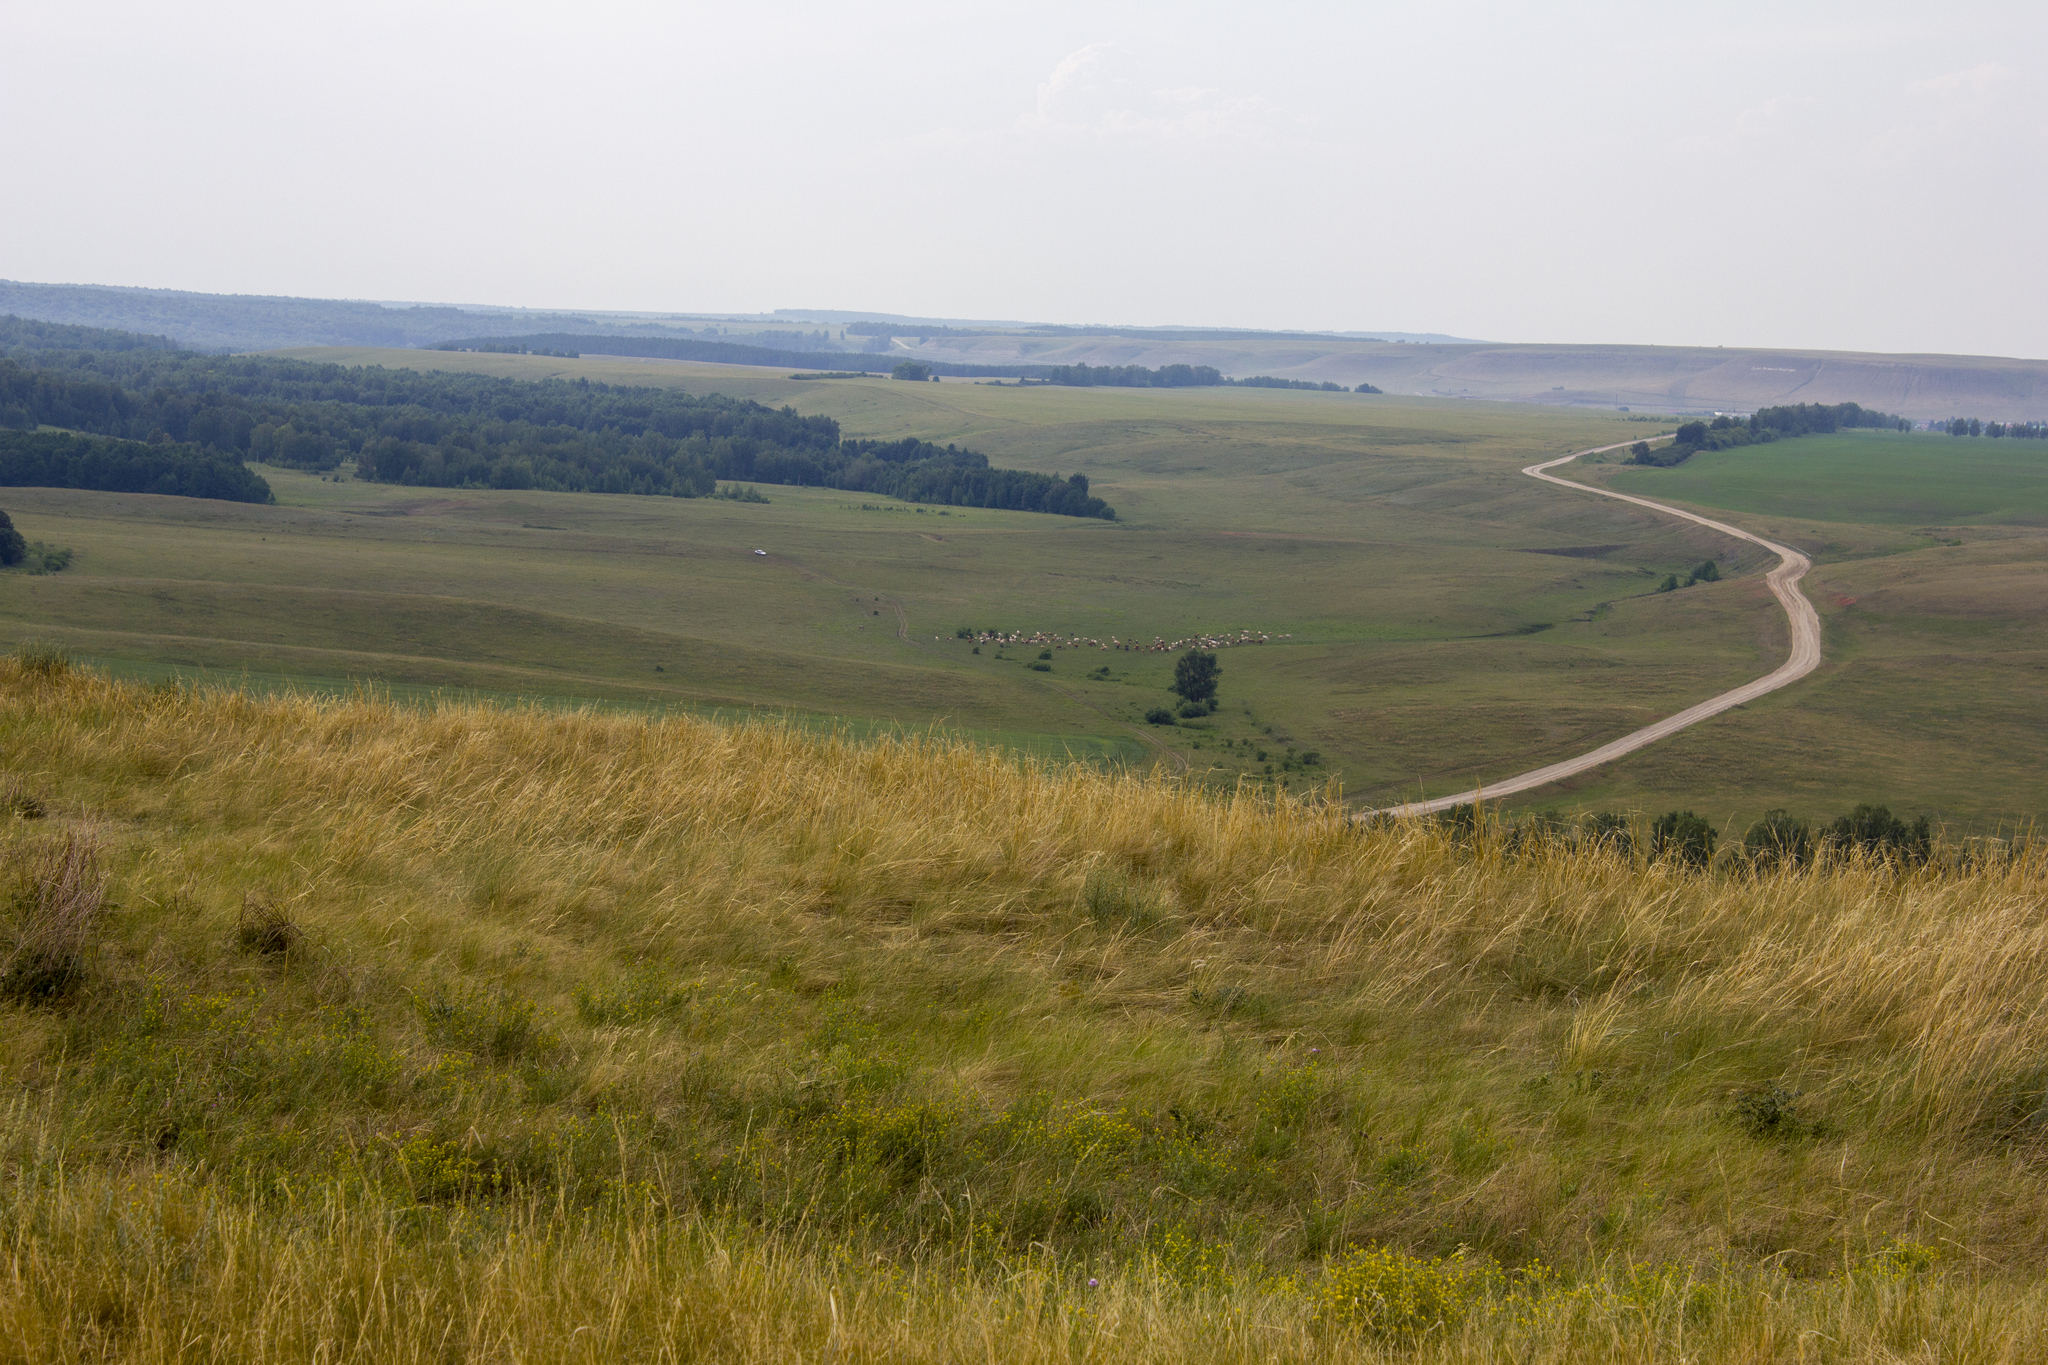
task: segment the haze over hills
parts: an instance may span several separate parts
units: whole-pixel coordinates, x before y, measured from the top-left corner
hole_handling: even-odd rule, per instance
[[[1364,382],[1392,394],[1682,412],[1743,411],[1784,403],[1852,401],[1926,421],[1964,415],[2002,422],[2048,418],[2048,361],[1990,356],[1900,355],[1742,347],[1694,347],[1482,342],[1429,333],[1310,333],[1198,327],[1051,324],[930,318],[824,309],[782,309],[752,315],[546,310],[486,306],[416,305],[0,281],[0,314],[162,335],[194,349],[244,351],[313,346],[427,347],[478,336],[705,338],[766,346],[828,365],[834,355],[878,353],[931,362],[989,367],[1036,365],[1206,365],[1234,378],[1258,375],[1355,386]]]

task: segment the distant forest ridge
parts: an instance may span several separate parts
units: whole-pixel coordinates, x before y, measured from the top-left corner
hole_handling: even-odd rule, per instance
[[[125,331],[26,319],[8,315],[0,319],[0,356],[14,356],[50,350],[128,351],[133,350],[179,350],[172,338]]]
[[[49,322],[164,336],[183,347],[210,352],[244,352],[314,345],[419,348],[456,336],[509,325],[556,330],[574,328],[629,332],[644,329],[660,336],[687,329],[677,324],[577,311],[509,312],[436,305],[392,306],[371,301],[196,293],[186,291],[87,285],[55,285],[0,280],[0,312]]]
[[[1232,380],[1212,366],[1170,364],[1157,367],[1023,364],[979,365],[910,358],[900,351],[862,353],[801,351],[749,345],[737,342],[668,338],[547,333],[521,336],[476,337],[440,343],[435,350],[576,357],[585,354],[875,374],[896,373],[908,366],[924,371],[919,378],[935,375],[974,378],[1012,378],[1073,387],[1208,387],[1236,385],[1345,392],[1346,385],[1261,376]],[[1368,385],[1357,387],[1357,392],[1381,392]]]
[[[69,348],[36,349],[45,325],[0,317],[0,427],[25,432],[49,426],[235,463],[245,458],[323,472],[353,459],[359,478],[419,486],[524,488],[695,497],[714,493],[718,480],[828,487],[946,505],[995,508],[1114,520],[1114,508],[1089,492],[1088,479],[995,468],[979,452],[912,439],[888,442],[843,439],[836,421],[720,395],[695,396],[677,390],[562,380],[529,381],[440,372],[321,364],[277,357],[209,355],[128,345],[125,334],[81,328],[58,336]],[[22,447],[59,486],[102,487],[88,471],[137,453]]]
[[[850,335],[880,337],[917,336],[921,338],[1012,336],[1039,338],[1084,338],[1095,337],[1143,340],[1184,341],[1315,340],[1352,343],[1378,341],[1382,338],[1365,334],[1291,332],[1249,329],[1139,328],[1100,326],[1040,325],[1022,328],[930,326],[883,322],[853,322],[842,329]]]
[[[431,350],[501,352],[515,349],[544,354],[591,354],[762,366],[784,369],[824,369],[886,373],[905,357],[903,352],[857,352],[798,350],[745,344],[741,342],[662,336],[632,336],[543,333],[526,335],[474,337],[441,342]],[[951,376],[991,378],[1018,377],[1051,367],[1037,366],[972,365],[921,361],[934,373]]]

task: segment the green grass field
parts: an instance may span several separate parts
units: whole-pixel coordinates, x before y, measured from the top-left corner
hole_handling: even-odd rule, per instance
[[[1632,492],[1740,511],[1827,521],[1889,526],[1964,525],[2048,525],[2048,442],[1954,437],[1939,434],[1856,431],[1701,454],[1670,470],[1631,469],[1613,476],[1614,485]]]
[[[791,712],[814,724],[942,726],[1036,753],[1166,763],[1226,784],[1248,777],[1305,791],[1340,778],[1347,800],[1380,805],[1563,759],[1771,667],[1784,627],[1759,578],[1762,556],[1642,511],[1538,485],[1517,472],[1534,458],[1657,431],[1617,414],[1437,400],[1261,390],[1088,390],[789,379],[781,372],[623,360],[333,350],[307,354],[351,363],[424,364],[525,377],[559,375],[727,392],[836,417],[851,435],[955,440],[1012,467],[1087,475],[1119,512],[1118,523],[898,504],[868,496],[768,487],[769,504],[393,487],[266,470],[280,501],[268,508],[38,489],[0,495],[27,536],[79,549],[66,574],[0,577],[0,642],[47,636],[120,670],[199,670],[332,687],[370,678],[404,689],[601,700],[613,705]],[[1778,804],[1821,815],[1865,798],[1980,822],[2048,810],[2048,783],[2033,760],[2026,679],[2042,658],[2039,540],[2017,524],[1938,534],[1915,517],[1831,523],[1789,495],[1753,519],[1817,553],[1830,661],[1814,679],[1523,806],[1686,805],[1738,823]],[[1169,701],[1170,655],[1061,648],[1039,673],[1036,648],[971,651],[957,626],[1133,639],[1251,628],[1274,642],[1223,652],[1223,710],[1191,725],[1146,726],[1146,710]],[[1589,471],[1708,506],[1713,456],[1672,471]],[[1656,578],[1713,556],[1730,572],[1724,582],[1657,596]],[[1915,494],[1887,491],[1864,456],[1858,495],[1872,507]],[[1994,510],[2021,495],[1977,493]]]

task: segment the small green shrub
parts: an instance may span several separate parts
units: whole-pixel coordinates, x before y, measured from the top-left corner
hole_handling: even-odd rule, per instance
[[[394,1147],[396,1173],[414,1202],[423,1204],[451,1202],[501,1190],[505,1183],[501,1173],[488,1167],[453,1143],[418,1135]]]
[[[1029,671],[1046,672],[1052,672],[1051,664],[1040,661],[1034,661],[1028,665]]]
[[[414,996],[416,1010],[432,1041],[492,1061],[504,1061],[553,1047],[556,1039],[536,1022],[534,1002],[506,994],[487,994],[438,986],[426,996]]]
[[[1498,1267],[1461,1249],[1452,1256],[1423,1259],[1387,1246],[1357,1248],[1329,1265],[1315,1296],[1322,1320],[1386,1337],[1413,1337],[1438,1328],[1449,1328],[1461,1322],[1474,1302],[1502,1277]]]
[[[1624,855],[1632,853],[1634,848],[1634,835],[1629,818],[1619,812],[1597,812],[1582,816],[1580,823],[1580,835],[1589,845],[1605,845],[1611,851]]]
[[[1705,819],[1688,810],[1670,812],[1654,820],[1651,832],[1650,855],[1652,859],[1668,858],[1688,867],[1705,868],[1711,861],[1718,834]]]
[[[1178,716],[1182,718],[1195,718],[1207,715],[1209,711],[1208,707],[1198,703],[1188,702],[1182,704],[1177,710]]]
[[[39,575],[60,572],[69,567],[74,557],[73,549],[51,547],[40,541],[29,542],[23,562],[27,572],[32,575]]]
[[[1394,1186],[1412,1185],[1425,1177],[1430,1169],[1430,1163],[1426,1154],[1412,1147],[1402,1147],[1383,1156],[1377,1164],[1377,1174],[1383,1183]]]
[[[1796,1136],[1808,1128],[1796,1110],[1797,1093],[1775,1084],[1770,1086],[1746,1090],[1736,1096],[1733,1108],[1738,1123],[1754,1138]]]
[[[1040,661],[1049,661],[1054,657],[1053,652],[1049,649],[1043,649],[1037,656]]]
[[[0,808],[24,820],[36,820],[44,818],[48,812],[45,803],[30,791],[19,779],[10,775],[0,776]]]
[[[1122,924],[1140,928],[1150,927],[1161,919],[1163,913],[1157,897],[1128,872],[1118,866],[1100,866],[1089,872],[1083,887],[1082,900],[1087,913],[1099,923]]]
[[[70,665],[68,653],[60,646],[49,641],[26,641],[16,649],[14,657],[17,664],[25,673],[46,679],[58,677],[68,672]]]
[[[1744,833],[1743,850],[1756,868],[1765,869],[1780,866],[1800,866],[1810,861],[1812,849],[1811,831],[1805,821],[1795,819],[1782,809],[1772,809]]]
[[[1159,726],[1172,726],[1177,723],[1173,712],[1164,707],[1155,707],[1148,710],[1145,715],[1145,719],[1148,724]]]
[[[687,1007],[695,991],[694,986],[678,982],[655,968],[643,967],[616,981],[579,985],[573,993],[578,1016],[593,1026],[631,1026],[649,1023],[673,1016]]]

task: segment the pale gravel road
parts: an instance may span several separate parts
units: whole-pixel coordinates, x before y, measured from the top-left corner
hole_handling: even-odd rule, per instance
[[[1425,815],[1487,798],[1510,796],[1579,774],[1666,738],[1686,728],[1787,685],[1812,672],[1821,661],[1820,622],[1814,607],[1797,586],[1812,564],[1802,553],[1722,522],[1646,499],[1553,476],[1546,471],[1584,456],[1620,448],[1634,442],[1621,442],[1525,467],[1523,474],[1570,489],[1620,500],[1689,521],[1766,548],[1779,556],[1779,564],[1766,575],[1767,585],[1787,613],[1793,643],[1787,661],[1771,673],[1624,736],[1585,754],[1453,795],[1396,806],[1368,814]]]

